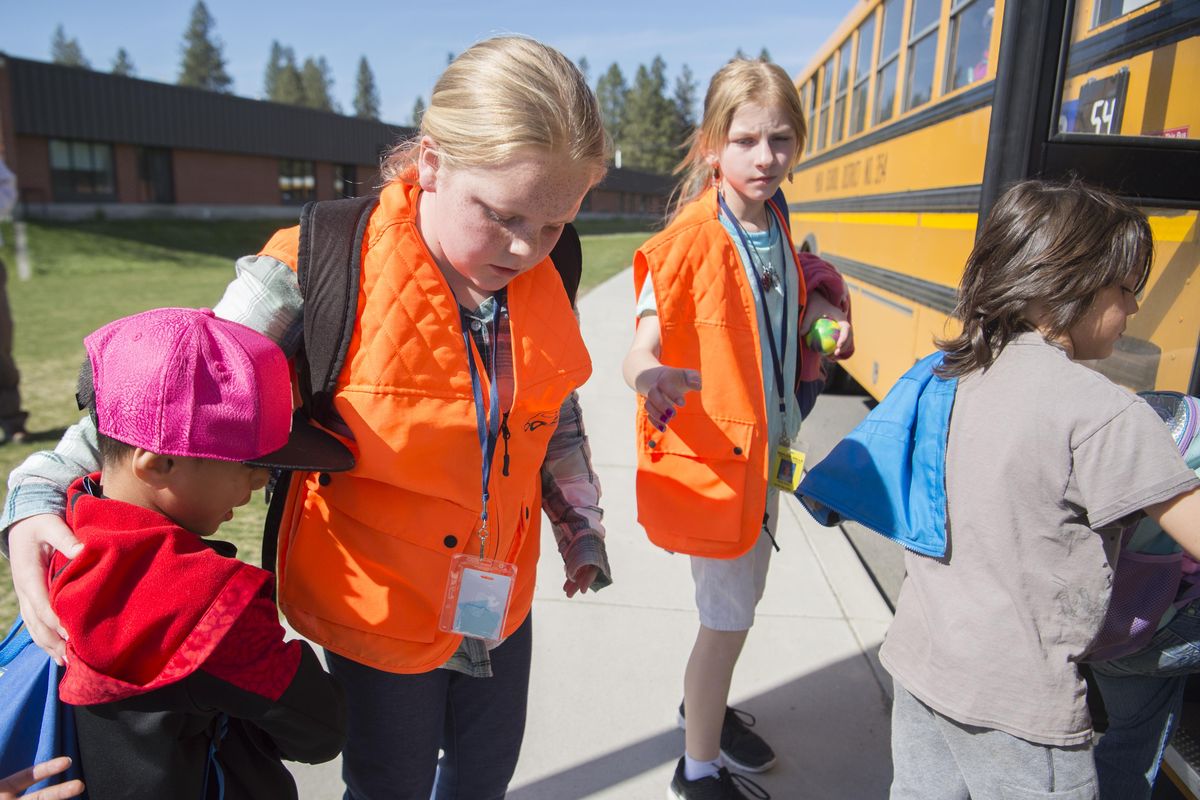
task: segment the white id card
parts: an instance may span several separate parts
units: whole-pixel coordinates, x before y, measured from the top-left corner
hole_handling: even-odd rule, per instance
[[[439,630],[496,643],[502,638],[516,573],[515,565],[499,561],[487,561],[465,554],[457,554],[452,558],[444,604],[439,624]]]

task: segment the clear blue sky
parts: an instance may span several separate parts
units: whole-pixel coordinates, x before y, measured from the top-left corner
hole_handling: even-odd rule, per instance
[[[555,3],[520,0],[442,0],[390,3],[373,0],[292,0],[204,0],[214,18],[236,95],[261,97],[264,70],[273,38],[294,49],[299,63],[307,56],[325,56],[333,70],[335,96],[345,109],[351,109],[358,58],[365,54],[375,75],[385,122],[408,123],[416,96],[428,101],[430,91],[450,52],[460,52],[474,42],[499,33],[528,34],[556,47],[575,61],[587,57],[592,83],[615,60],[630,83],[639,64],[648,64],[657,53],[666,61],[671,86],[679,69],[686,63],[697,78],[701,98],[709,77],[740,47],[752,57],[763,47],[793,76],[799,72],[854,4],[854,0],[762,0],[755,2],[652,0],[561,0]],[[170,82],[177,78],[182,38],[194,0],[0,0],[0,53],[48,61],[54,28],[61,23],[67,35],[78,40],[93,68],[109,71],[118,47],[127,48],[140,78]]]

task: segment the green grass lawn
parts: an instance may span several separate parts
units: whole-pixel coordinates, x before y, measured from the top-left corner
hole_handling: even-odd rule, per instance
[[[0,446],[0,473],[5,475],[31,452],[52,448],[65,428],[81,417],[74,401],[75,382],[83,355],[82,339],[87,333],[114,319],[158,306],[212,306],[232,276],[232,263],[238,256],[257,251],[280,223],[270,220],[245,222],[157,221],[100,221],[70,224],[31,222],[27,224],[33,278],[27,281],[17,280],[11,224],[0,226],[5,241],[0,253],[9,270],[8,287],[16,329],[15,356],[22,375],[21,389],[32,435],[29,444]],[[650,228],[644,221],[605,220],[579,223],[585,264],[580,291],[586,291],[631,264],[633,252],[649,236]],[[236,543],[243,558],[257,562],[265,507],[260,496],[235,514],[235,520],[223,526],[220,536]],[[0,626],[5,627],[17,611],[6,560],[0,559]]]

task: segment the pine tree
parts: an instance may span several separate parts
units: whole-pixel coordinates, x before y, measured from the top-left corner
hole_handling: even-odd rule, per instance
[[[272,40],[268,61],[264,73],[262,97],[267,100],[276,101],[283,69],[283,48],[277,40]]]
[[[687,141],[694,131],[697,122],[695,113],[697,97],[698,85],[689,66],[685,64],[676,78],[674,89],[673,102],[675,113],[675,128],[673,135],[675,142],[680,143]]]
[[[590,83],[590,64],[586,56],[582,56],[577,63],[578,68],[586,83]]]
[[[421,96],[418,96],[415,101],[412,111],[411,121],[410,123],[412,127],[419,128],[426,106]]]
[[[670,172],[678,159],[676,151],[676,117],[674,104],[664,94],[666,83],[665,73],[666,65],[660,56],[656,56],[650,67],[639,66],[633,86],[629,91],[625,107],[625,119],[623,127],[623,155],[626,164],[631,167],[664,174]]]
[[[306,59],[300,74],[305,106],[323,111],[337,111],[336,105],[332,97],[332,90],[333,80],[330,67],[323,56],[315,60],[311,57]]]
[[[758,57],[762,61],[767,62],[771,62],[771,57],[769,52],[766,46],[763,46]]]
[[[734,55],[734,59],[741,60],[748,60],[748,57],[741,47],[738,47]]]
[[[358,66],[354,104],[354,112],[356,117],[379,120],[380,100],[374,77],[365,56],[361,56]]]
[[[293,48],[280,46],[278,57],[278,70],[276,78],[274,95],[268,97],[271,101],[292,105],[302,106],[306,104],[305,90],[300,70],[296,66],[295,57]]]
[[[193,7],[182,45],[182,57],[177,84],[221,92],[232,91],[232,80],[225,69],[226,63],[222,53],[222,43],[213,37],[215,21],[202,0],[198,0]]]
[[[61,24],[56,28],[52,38],[51,49],[51,59],[53,63],[60,65],[90,69],[91,65],[84,55],[77,39],[67,37]]]
[[[625,112],[628,89],[623,73],[615,61],[598,80],[596,87],[596,93],[604,124],[617,149],[623,145]]]
[[[121,47],[118,50],[113,62],[112,69],[112,74],[117,75],[132,77],[136,75],[136,68],[125,48]]]

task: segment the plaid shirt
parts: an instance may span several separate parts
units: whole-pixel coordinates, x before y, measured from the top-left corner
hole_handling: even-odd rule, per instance
[[[541,470],[543,508],[550,521],[568,578],[587,565],[600,569],[592,588],[599,589],[612,583],[604,542],[603,513],[599,506],[600,482],[591,467],[591,457],[577,395],[572,392],[561,407],[559,424],[550,441]],[[214,310],[218,316],[245,324],[275,340],[290,358],[297,352],[303,336],[303,301],[294,271],[278,260],[265,256],[246,256],[237,262],[237,275]],[[35,453],[9,475],[9,492],[0,521],[0,545],[7,556],[7,532],[12,523],[42,513],[64,514],[66,488],[77,478],[100,468],[94,424],[87,417],[68,429],[55,450]],[[513,385],[511,334],[506,313],[502,313],[495,342],[498,390],[502,404],[511,404]],[[464,643],[444,667],[479,677],[491,676],[487,649],[480,640],[464,639]],[[495,299],[488,299],[479,309],[465,312],[465,318],[482,324],[471,326],[474,342],[486,361],[490,346],[487,332],[496,310]]]

